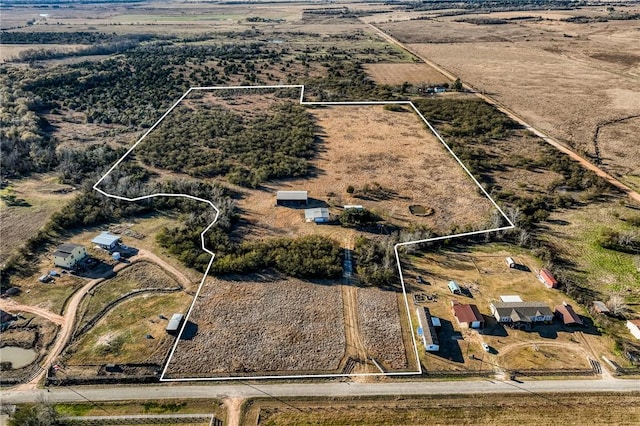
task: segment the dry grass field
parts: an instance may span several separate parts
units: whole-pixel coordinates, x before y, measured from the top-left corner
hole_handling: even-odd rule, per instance
[[[592,424],[596,418],[598,423],[614,425],[633,424],[640,422],[640,398],[634,394],[585,394],[506,395],[492,394],[455,396],[445,395],[436,395],[429,397],[390,399],[385,398],[349,400],[334,399],[328,400],[253,400],[243,419],[243,425],[344,425],[365,426],[398,424],[407,425],[457,425],[464,424],[487,425],[516,424],[521,425],[560,424],[575,425]]]
[[[250,226],[247,237],[254,238],[277,235],[295,235],[315,233],[329,234],[340,240],[348,236],[342,228],[305,223],[302,210],[274,206],[275,192],[279,190],[308,190],[310,198],[321,204],[329,204],[331,214],[338,215],[343,205],[352,204],[362,205],[393,225],[404,227],[414,224],[425,225],[439,232],[448,231],[454,228],[481,228],[493,210],[489,200],[479,194],[476,186],[413,111],[397,112],[388,111],[379,106],[336,106],[315,108],[311,110],[316,118],[322,137],[318,157],[313,162],[318,172],[311,178],[295,179],[265,184],[266,190],[246,192],[238,204]],[[363,199],[347,193],[347,187],[354,186],[356,190],[376,183],[393,194],[388,199]],[[435,209],[432,215],[421,217],[412,215],[408,207],[415,204]]]
[[[404,64],[384,63],[377,63],[373,64],[365,64],[364,69],[378,84],[395,85],[401,85],[406,82],[416,85],[423,83],[429,85],[434,85],[448,83],[450,80],[430,66],[423,63],[408,63]]]
[[[48,220],[51,215],[63,207],[74,195],[75,188],[57,183],[57,178],[52,175],[35,175],[31,177],[10,182],[9,187],[4,189],[0,192],[3,196],[15,196],[17,200],[23,200],[22,205],[16,205],[8,206],[6,201],[0,201],[0,263],[6,261],[12,251],[21,245],[27,239],[36,233]]]
[[[407,44],[411,49],[455,74],[480,91],[485,92],[538,128],[596,160],[597,153],[593,141],[598,125],[612,121],[640,115],[640,48],[637,43],[638,21],[612,21],[600,23],[578,24],[552,20],[519,20],[500,25],[477,25],[456,21],[452,18],[439,18],[435,20],[380,24],[380,28]],[[602,137],[598,141],[602,163],[606,169],[618,175],[637,175],[637,161],[633,162],[640,150],[632,122],[624,121],[617,126],[616,138]],[[621,145],[625,148],[625,156],[619,155]],[[633,184],[633,179],[626,182]]]
[[[253,280],[234,281],[210,278],[205,284],[197,300],[185,331],[168,366],[166,378],[190,377],[251,376],[285,374],[312,374],[337,372],[346,349],[341,288],[334,283],[314,283],[293,279],[265,279],[256,276]]]
[[[192,297],[182,292],[172,294],[154,295],[145,294],[128,300],[118,305],[104,317],[89,331],[65,350],[68,355],[63,358],[66,365],[99,365],[111,363],[151,363],[162,364],[174,338],[166,333],[167,320],[159,317],[170,318],[173,313],[186,311]],[[147,339],[147,335],[153,336]]]
[[[484,357],[485,368],[511,369],[538,369],[589,368],[587,356],[598,359],[601,354],[614,358],[610,342],[591,327],[583,333],[577,333],[558,324],[535,326],[530,332],[500,326],[491,315],[489,304],[500,300],[500,295],[519,295],[523,300],[544,302],[552,309],[563,302],[572,304],[577,313],[587,318],[588,314],[565,294],[557,290],[549,290],[536,278],[536,273],[542,265],[524,250],[505,245],[489,244],[464,251],[459,250],[425,254],[411,259],[410,265],[404,269],[405,280],[412,284],[408,291],[424,293],[437,296],[437,300],[421,304],[430,310],[431,314],[444,320],[443,333],[459,335],[465,339],[452,343],[441,337],[443,348],[440,353],[426,354],[421,347],[420,353],[427,370],[474,370],[481,367],[473,357]],[[483,332],[461,328],[450,309],[453,300],[476,305],[487,321]],[[469,289],[468,295],[452,295],[447,286],[448,280],[454,280],[460,285]],[[508,268],[505,262],[506,256],[512,256],[518,263],[527,267],[529,271]],[[493,349],[492,354],[485,354],[481,347],[482,342],[488,343]],[[420,284],[412,277],[420,276],[430,284]],[[589,345],[596,346],[601,353],[592,355]],[[602,339],[607,340],[603,345],[597,343]]]

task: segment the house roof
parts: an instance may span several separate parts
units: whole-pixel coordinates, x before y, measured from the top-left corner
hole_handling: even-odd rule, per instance
[[[329,218],[329,209],[325,207],[320,207],[322,208],[317,208],[305,209],[305,218],[311,220],[318,218]]]
[[[500,298],[502,302],[522,302],[522,300],[520,296],[518,295],[501,295]]]
[[[526,322],[530,321],[531,317],[538,317],[542,316],[547,317],[553,316],[553,313],[547,305],[541,302],[504,302],[500,303],[494,303],[493,307],[500,317],[510,317],[515,322]]]
[[[477,321],[484,322],[484,318],[480,313],[476,305],[470,304],[454,304],[452,309],[454,313],[460,323],[471,323]]]
[[[571,305],[566,304],[562,304],[555,307],[555,312],[561,316],[564,324],[567,325],[584,325],[584,324],[580,317],[576,314]]]
[[[60,245],[59,245],[54,253],[55,258],[56,257],[66,258],[68,257],[72,254],[73,250],[77,248],[78,247],[82,247],[82,245],[73,243],[65,243]]]
[[[427,345],[439,343],[437,334],[431,319],[431,316],[428,308],[422,307],[417,307],[417,313],[418,317],[419,325],[422,329],[424,338]]]
[[[293,200],[306,201],[308,198],[308,191],[277,191],[276,196],[276,200]]]
[[[103,231],[103,232],[92,240],[92,243],[102,245],[110,246],[114,244],[121,239],[119,238],[121,237],[114,235],[111,234],[107,231]]]

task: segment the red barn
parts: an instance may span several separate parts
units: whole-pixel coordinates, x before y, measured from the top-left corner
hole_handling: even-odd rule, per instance
[[[551,272],[546,269],[542,268],[539,273],[539,277],[540,281],[544,283],[548,288],[557,288],[558,284],[558,282],[555,278],[551,273]]]

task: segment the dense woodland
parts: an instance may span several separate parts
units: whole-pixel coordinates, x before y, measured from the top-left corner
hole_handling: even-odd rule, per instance
[[[311,114],[303,107],[292,102],[273,104],[267,113],[251,117],[219,107],[193,109],[186,107],[175,109],[136,151],[136,155],[143,163],[159,168],[185,173],[197,178],[223,176],[232,183],[253,188],[270,179],[307,176],[311,168],[308,160],[313,157],[316,147],[315,126]]]

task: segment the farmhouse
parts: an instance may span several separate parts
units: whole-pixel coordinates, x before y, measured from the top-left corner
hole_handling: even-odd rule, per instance
[[[175,335],[177,334],[182,323],[184,316],[183,314],[175,313],[170,320],[166,328],[166,331],[168,334]]]
[[[557,288],[558,284],[558,282],[555,278],[551,273],[551,272],[544,268],[540,270],[538,277],[542,283],[543,282],[548,288]]]
[[[104,231],[92,240],[92,243],[97,245],[106,250],[110,250],[114,249],[119,242],[120,241],[120,237],[113,235],[106,231]]]
[[[435,352],[439,351],[439,342],[436,330],[429,312],[427,308],[421,307],[417,307],[416,311],[418,319],[418,328],[417,332],[418,336],[422,341],[424,347],[427,352]]]
[[[478,309],[476,305],[472,304],[461,304],[456,301],[452,301],[452,311],[457,320],[461,327],[466,328],[472,328],[476,329],[484,327],[484,318]]]
[[[545,304],[540,302],[502,302],[489,304],[491,311],[499,323],[505,323],[517,328],[530,328],[531,324],[543,322],[547,323],[553,321],[553,313],[549,307]]]
[[[317,208],[305,209],[305,218],[306,222],[324,223],[329,222],[329,209],[325,207]]]
[[[458,284],[454,281],[449,281],[448,286],[449,290],[454,294],[461,294],[461,290]]]
[[[627,323],[627,327],[635,338],[640,340],[640,319],[635,319],[633,320],[628,320]]]
[[[564,303],[555,307],[554,311],[556,315],[562,320],[564,325],[571,326],[584,326],[584,323],[580,317],[576,314],[571,305]]]
[[[87,256],[86,248],[81,245],[72,243],[66,243],[57,247],[57,248],[53,255],[53,261],[55,266],[62,267],[68,269],[73,269],[76,265],[76,264]]]
[[[308,201],[308,191],[277,191],[276,197],[276,201],[277,205],[307,205]]]

